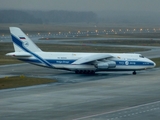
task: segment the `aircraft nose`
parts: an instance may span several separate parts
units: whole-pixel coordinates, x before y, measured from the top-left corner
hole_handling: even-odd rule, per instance
[[[157,63],[153,62],[155,68],[156,65],[156,64]]]
[[[151,64],[150,63],[151,66],[149,67],[153,68],[157,65],[156,64],[154,61],[150,60],[149,60]]]
[[[155,67],[156,65],[157,64],[153,61],[151,61],[152,65],[152,67]]]

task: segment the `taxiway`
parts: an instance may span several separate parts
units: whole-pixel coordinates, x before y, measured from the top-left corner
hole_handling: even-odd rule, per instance
[[[48,77],[59,80],[57,81],[59,82],[50,84],[36,86],[2,90],[0,92],[1,97],[0,102],[1,109],[0,110],[0,118],[3,120],[19,120],[23,118],[23,120],[34,119],[44,119],[51,120],[55,119],[62,120],[72,120],[70,119],[79,120],[101,119],[108,120],[126,120],[142,120],[140,119],[151,120],[149,119],[159,120],[160,116],[159,114],[160,110],[160,86],[160,73],[160,69],[158,68],[145,71],[139,71],[137,75],[132,75],[131,72],[122,72],[98,73],[95,75],[81,75],[73,74],[72,72],[60,71],[45,68],[41,68],[36,66],[25,64],[18,64],[11,66],[1,66],[0,68],[1,75],[9,74],[17,75],[21,74],[40,77]]]

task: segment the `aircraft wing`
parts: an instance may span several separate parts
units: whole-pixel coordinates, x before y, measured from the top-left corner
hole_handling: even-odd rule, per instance
[[[82,64],[90,62],[93,62],[98,60],[105,59],[113,57],[112,55],[108,54],[93,54],[95,55],[86,56],[88,57],[83,57],[77,60],[73,63],[71,64]]]

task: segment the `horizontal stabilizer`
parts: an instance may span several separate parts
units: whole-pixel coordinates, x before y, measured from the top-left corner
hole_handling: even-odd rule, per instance
[[[114,57],[109,54],[94,54],[86,57],[83,57],[77,60],[73,63],[71,64],[82,64],[90,62],[93,62],[97,60],[111,58],[109,57]]]
[[[13,52],[11,53],[7,53],[6,56],[21,57],[31,57],[32,55],[28,53],[24,52]]]

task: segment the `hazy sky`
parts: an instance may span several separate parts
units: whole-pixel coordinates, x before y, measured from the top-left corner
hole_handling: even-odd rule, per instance
[[[123,11],[151,11],[155,12],[156,11],[160,12],[160,0],[0,0],[0,9],[16,9],[35,10],[60,10],[79,11],[104,11],[108,10]]]

